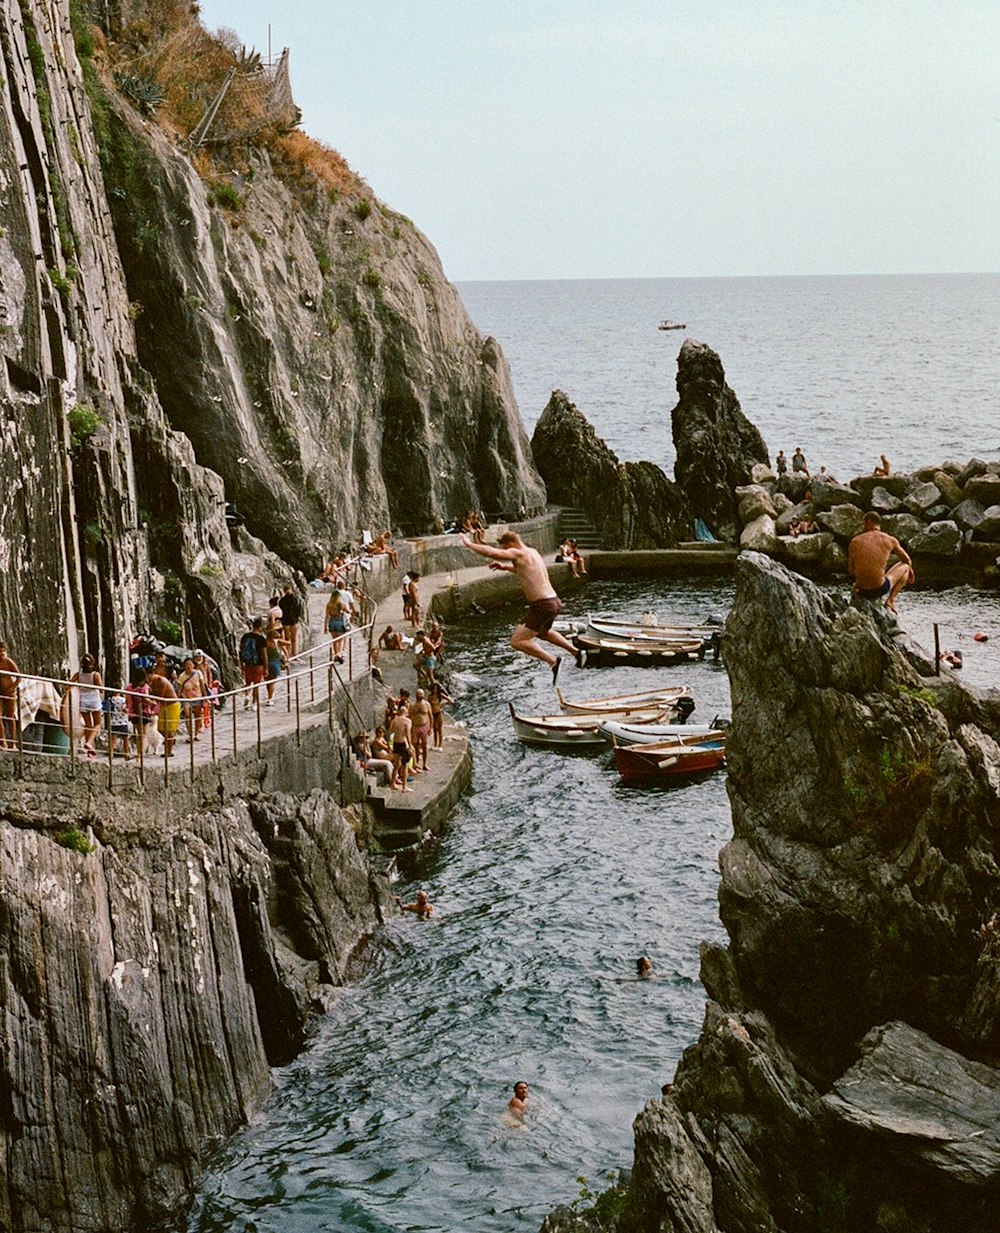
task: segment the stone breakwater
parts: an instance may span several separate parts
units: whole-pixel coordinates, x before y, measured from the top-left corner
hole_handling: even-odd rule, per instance
[[[741,549],[765,553],[802,573],[821,575],[846,574],[848,542],[860,531],[864,513],[872,509],[881,515],[883,529],[900,541],[914,559],[918,582],[1000,586],[1000,462],[974,459],[964,464],[949,461],[908,474],[860,476],[846,483],[787,475],[777,477],[765,466],[754,467],[751,483],[737,488]],[[792,536],[792,523],[808,515],[820,529],[814,533]]]

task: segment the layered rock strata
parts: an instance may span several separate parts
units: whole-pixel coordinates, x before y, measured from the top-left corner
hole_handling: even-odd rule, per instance
[[[1000,709],[996,696],[974,696],[953,680],[930,677],[927,661],[877,612],[847,607],[760,554],[744,553],[737,566],[736,599],[725,631],[734,710],[728,748],[734,837],[721,854],[720,906],[730,945],[703,947],[702,978],[709,996],[702,1036],[683,1056],[671,1095],[650,1102],[635,1121],[637,1157],[618,1233],[749,1233],[841,1229],[862,1233],[917,1229],[930,1233],[983,1233],[994,1227],[1000,1162],[995,1116],[1000,1058],[1000,999],[996,974],[1000,940],[1000,868],[995,857],[1000,805]]]
[[[258,781],[255,790],[232,796],[209,773],[194,791],[179,774],[166,792],[150,767],[144,793],[102,791],[97,767],[82,767],[75,781],[53,772],[47,785],[5,783],[7,804],[0,825],[0,886],[4,943],[0,967],[4,1036],[0,1067],[0,1227],[13,1233],[91,1233],[152,1227],[195,1189],[208,1147],[246,1123],[270,1092],[269,1067],[287,1063],[304,1044],[311,1017],[344,978],[352,955],[381,920],[389,901],[388,882],[373,875],[364,853],[367,832],[357,809],[342,809],[328,791],[263,792],[259,781],[281,781],[280,760],[227,771],[234,783]],[[294,757],[336,774],[337,758],[323,730],[294,747]]]
[[[130,636],[154,624],[168,641],[199,642],[235,674],[234,637],[251,607],[230,540],[225,507],[235,502],[246,522],[242,546],[267,561],[271,582],[316,570],[332,546],[358,538],[362,527],[422,530],[469,507],[514,514],[544,504],[501,351],[473,328],[428,241],[344,167],[344,191],[330,190],[308,159],[342,167],[340,157],[302,139],[299,155],[279,158],[258,134],[196,152],[165,107],[160,79],[171,74],[185,100],[204,90],[203,112],[229,70],[262,73],[252,57],[208,39],[189,6],[173,0],[103,4],[25,1],[0,8],[0,469],[7,496],[0,513],[0,631],[22,668],[59,676],[74,668],[83,649],[97,653],[107,679],[124,680]]]

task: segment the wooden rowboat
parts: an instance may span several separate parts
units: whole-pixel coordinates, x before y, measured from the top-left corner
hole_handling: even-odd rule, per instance
[[[513,704],[508,703],[516,737],[525,744],[563,749],[576,748],[587,748],[598,750],[606,746],[606,739],[597,726],[603,717],[599,714],[562,714],[550,716],[525,716],[517,714]],[[631,717],[634,722],[667,722],[670,717],[668,710],[661,708],[643,711],[639,710],[632,712]]]
[[[605,718],[599,722],[598,729],[609,744],[628,746],[640,744],[654,744],[679,738],[692,738],[683,743],[693,743],[725,740],[725,731],[708,724],[693,725],[689,724],[663,723],[655,721],[644,724],[618,719]]]
[[[632,639],[668,641],[691,639],[701,639],[715,635],[721,631],[721,627],[718,623],[696,624],[647,624],[635,621],[625,621],[613,618],[597,616],[589,616],[585,630],[581,631],[590,636],[602,638]]]
[[[688,705],[678,706],[682,701],[693,706],[690,687],[685,685],[665,687],[626,695],[611,696],[586,700],[568,700],[557,685],[556,691],[562,711],[573,714],[598,714],[602,716],[626,716],[637,710],[647,710],[659,707],[665,709],[690,710]]]
[[[625,747],[615,746],[614,753],[617,769],[624,784],[644,784],[668,781],[676,777],[717,770],[725,765],[725,744],[708,744],[683,747],[672,742],[655,745],[644,745]]]
[[[703,660],[710,644],[711,639],[689,638],[669,641],[661,640],[634,640],[591,637],[585,634],[578,634],[573,640],[578,649],[586,652],[585,666],[673,666],[697,660]]]

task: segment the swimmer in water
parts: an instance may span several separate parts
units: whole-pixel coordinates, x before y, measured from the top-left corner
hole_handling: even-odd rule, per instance
[[[513,1096],[509,1102],[507,1108],[510,1114],[515,1117],[522,1120],[527,1111],[528,1086],[524,1081],[520,1081],[514,1084],[513,1092]]]
[[[643,955],[636,960],[636,972],[638,977],[647,977],[653,974],[653,966],[651,961],[647,956]]]
[[[434,907],[429,901],[426,891],[422,890],[417,892],[415,903],[403,904],[399,896],[395,896],[395,903],[405,912],[413,912],[421,919],[429,918],[434,915]]]

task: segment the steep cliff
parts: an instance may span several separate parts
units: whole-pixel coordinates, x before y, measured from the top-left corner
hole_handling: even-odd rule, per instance
[[[22,666],[54,672],[74,664],[83,648],[98,651],[110,676],[121,676],[128,636],[155,620],[169,637],[192,634],[225,661],[248,601],[234,569],[224,506],[235,501],[278,575],[316,568],[324,552],[372,525],[419,531],[467,507],[512,513],[544,503],[500,349],[473,329],[431,246],[410,222],[383,206],[335,153],[290,130],[294,115],[254,122],[250,100],[275,83],[258,58],[205,34],[188,5],[172,0],[92,4],[23,0],[0,7],[0,202],[4,211],[0,241],[0,469],[8,496],[0,513],[0,630]],[[193,142],[189,133],[233,70],[227,127]]]
[[[1000,1168],[995,1112],[1000,1080],[1000,1002],[996,972],[1000,871],[995,857],[1000,808],[1000,704],[924,674],[930,667],[878,612],[851,609],[758,554],[744,554],[737,565],[737,592],[726,630],[726,660],[733,691],[733,723],[728,748],[734,839],[722,852],[721,912],[731,943],[703,949],[702,977],[710,997],[701,1039],[683,1056],[672,1095],[649,1103],[636,1121],[636,1166],[619,1232],[694,1230],[757,1233],[761,1230],[978,1231],[994,1228]]]
[[[634,549],[670,547],[693,537],[693,520],[682,493],[657,465],[647,462],[620,462],[614,452],[598,437],[591,424],[563,392],[554,391],[537,424],[531,441],[533,455],[553,503],[586,510],[605,549]]]
[[[168,789],[150,768],[144,791],[103,792],[98,768],[53,767],[45,784],[4,780],[5,811],[0,823],[0,1003],[4,1027],[0,1074],[0,1227],[13,1233],[103,1233],[107,1230],[147,1228],[191,1195],[210,1144],[245,1124],[270,1091],[269,1067],[288,1062],[305,1042],[310,1017],[344,978],[351,955],[379,923],[389,899],[387,880],[373,877],[364,854],[365,833],[359,813],[341,810],[327,791],[263,792],[262,780],[281,780],[280,760],[271,746],[271,765],[244,761],[218,777],[203,771],[194,790],[177,774]],[[336,774],[337,753],[322,730],[293,752]]]
[[[687,338],[679,352],[676,384],[679,400],[671,414],[672,433],[676,451],[675,473],[676,483],[685,496],[695,517],[703,520],[717,539],[736,544],[739,530],[737,487],[750,483],[754,464],[768,464],[768,451],[757,428],[743,414],[738,399],[726,382],[720,357],[705,344]]]

